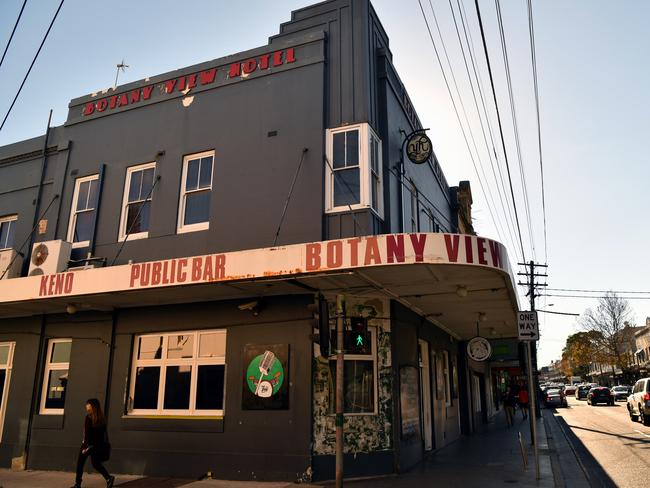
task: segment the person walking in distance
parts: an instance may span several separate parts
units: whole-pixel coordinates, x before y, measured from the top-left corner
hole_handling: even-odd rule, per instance
[[[522,411],[523,419],[525,419],[528,417],[529,403],[529,396],[527,391],[524,386],[519,392],[518,397],[519,405]]]
[[[511,387],[508,387],[504,397],[504,408],[506,417],[507,425],[508,427],[512,426],[514,422],[514,418],[516,402],[516,397]]]
[[[99,400],[94,398],[87,400],[85,407],[87,414],[85,418],[83,441],[79,452],[77,464],[75,485],[71,488],[81,488],[82,478],[86,459],[90,456],[92,465],[96,471],[102,475],[106,481],[107,488],[112,488],[115,481],[115,477],[110,475],[102,463],[110,458],[110,447],[107,436],[106,421],[100,405]]]

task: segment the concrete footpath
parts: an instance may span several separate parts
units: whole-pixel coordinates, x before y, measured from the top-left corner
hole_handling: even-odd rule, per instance
[[[538,429],[540,469],[540,480],[536,480],[533,451],[530,442],[529,420],[523,420],[519,411],[513,427],[506,427],[503,411],[499,413],[478,433],[471,436],[465,436],[448,446],[432,454],[423,462],[410,471],[401,475],[382,478],[346,481],[346,485],[356,488],[410,488],[432,486],[457,486],[482,488],[501,487],[507,484],[523,487],[551,488],[569,486],[588,486],[581,477],[580,469],[570,469],[570,465],[577,465],[576,460],[561,433],[554,429],[552,422],[552,410],[542,410],[544,416],[550,416],[546,421],[538,420]],[[201,481],[177,479],[128,476],[117,476],[116,487],[131,488],[284,488],[299,485],[283,482],[246,482],[207,480]],[[74,482],[74,473],[0,470],[0,488],[69,488]],[[84,476],[84,488],[103,488],[106,484],[97,474]],[[519,441],[519,433],[521,433],[527,466],[524,470],[524,458]],[[301,484],[302,487],[331,486],[331,482],[317,485]],[[546,425],[551,428],[547,435]],[[561,458],[562,466],[558,465]]]

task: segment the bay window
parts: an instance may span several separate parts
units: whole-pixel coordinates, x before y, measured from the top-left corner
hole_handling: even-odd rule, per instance
[[[364,123],[328,130],[327,135],[326,196],[326,208],[328,212],[348,211],[363,208],[370,208],[383,218],[382,152],[380,139],[368,124]]]

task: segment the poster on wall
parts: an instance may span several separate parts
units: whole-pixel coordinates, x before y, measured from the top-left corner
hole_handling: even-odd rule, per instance
[[[245,344],[243,355],[244,379],[242,401],[242,410],[276,410],[289,408],[289,344],[262,345],[252,344]]]
[[[417,368],[410,366],[400,367],[400,396],[401,418],[401,436],[403,440],[408,440],[417,436],[419,429],[419,415],[420,407],[419,402],[418,379],[418,372]]]
[[[436,357],[436,398],[439,400],[445,400],[445,389],[444,366],[444,357],[439,354]]]

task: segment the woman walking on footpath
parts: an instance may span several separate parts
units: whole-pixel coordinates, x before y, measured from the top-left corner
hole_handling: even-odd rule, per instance
[[[504,399],[504,408],[508,427],[512,426],[514,422],[515,408],[517,400],[515,395],[511,387],[508,387]]]
[[[529,403],[529,398],[528,393],[525,387],[523,387],[519,392],[518,397],[519,401],[519,405],[522,411],[523,419],[525,419],[528,417]]]
[[[100,405],[99,400],[94,398],[87,401],[85,407],[87,413],[84,424],[84,433],[82,445],[78,456],[75,485],[71,488],[81,488],[84,466],[87,458],[91,457],[91,463],[95,470],[103,476],[106,481],[107,488],[113,488],[115,477],[110,475],[101,462],[108,460],[110,447],[107,440],[106,421]]]

